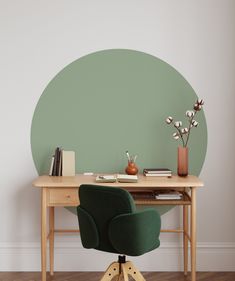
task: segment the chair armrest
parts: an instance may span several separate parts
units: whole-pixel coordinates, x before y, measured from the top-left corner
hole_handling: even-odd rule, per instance
[[[87,211],[86,213],[86,210],[79,206],[77,208],[78,220],[80,231],[81,241],[84,248],[95,248],[98,246],[99,242],[99,237],[96,225],[93,219]]]
[[[119,253],[128,255],[132,256],[136,256],[141,255],[152,250],[156,248],[160,245],[159,237],[161,225],[161,221],[160,216],[156,210],[150,208],[144,210],[126,214],[119,215],[112,219],[109,225],[109,238],[113,246]]]

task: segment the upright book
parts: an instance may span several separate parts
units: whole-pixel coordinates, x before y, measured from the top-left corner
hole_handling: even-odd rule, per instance
[[[52,176],[59,176],[59,166],[61,154],[61,149],[58,147],[56,147],[54,156],[54,160],[52,172]]]
[[[53,155],[51,159],[51,163],[49,172],[49,176],[52,176],[53,171],[54,163],[55,156]]]
[[[75,176],[75,152],[73,151],[68,151],[62,150],[62,176]]]

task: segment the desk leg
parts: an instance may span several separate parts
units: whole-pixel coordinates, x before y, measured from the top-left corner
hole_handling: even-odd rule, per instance
[[[196,281],[196,190],[197,189],[193,188],[191,190],[191,281]]]
[[[46,188],[42,188],[41,195],[41,265],[42,281],[46,281],[46,255],[47,240],[46,225],[47,213],[46,194]]]
[[[50,275],[53,276],[54,274],[54,207],[50,207],[49,210],[49,226],[50,232],[49,241],[50,257]]]
[[[186,234],[187,232],[188,234],[188,207],[189,206],[185,205],[183,207],[183,231],[184,229],[183,237],[184,253],[184,273],[185,277],[187,275],[188,267],[188,238]]]

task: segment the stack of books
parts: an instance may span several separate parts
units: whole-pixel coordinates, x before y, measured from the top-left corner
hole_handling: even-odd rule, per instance
[[[51,163],[49,173],[50,176],[74,176],[75,174],[75,152],[73,151],[66,151],[59,147],[58,146],[55,150],[55,152],[51,159]]]
[[[177,191],[168,191],[164,192],[160,191],[161,192],[156,192],[155,194],[155,198],[159,200],[178,200],[182,199],[183,194]]]
[[[146,176],[151,177],[171,177],[172,175],[172,171],[166,168],[146,168],[143,170],[143,174]]]

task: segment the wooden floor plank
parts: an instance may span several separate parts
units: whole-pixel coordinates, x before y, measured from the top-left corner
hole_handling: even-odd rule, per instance
[[[101,277],[103,273],[101,272],[56,272],[52,278],[48,273],[47,277],[47,281],[98,281]],[[190,273],[186,278],[182,272],[142,272],[147,281],[190,281]],[[0,281],[41,281],[41,272],[0,272]],[[235,281],[235,272],[197,272],[197,281]]]

